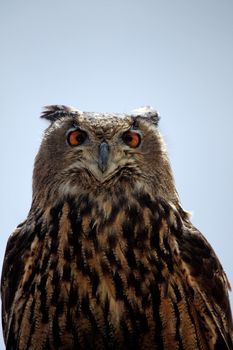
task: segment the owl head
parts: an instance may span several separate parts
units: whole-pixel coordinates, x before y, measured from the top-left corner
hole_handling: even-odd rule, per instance
[[[62,106],[47,106],[41,117],[48,120],[50,124],[46,130],[42,143],[35,161],[33,180],[33,196],[43,195],[48,200],[68,195],[78,196],[79,194],[87,192],[96,195],[103,193],[110,195],[130,190],[131,191],[145,189],[154,196],[161,197],[172,202],[177,202],[178,198],[165,147],[158,129],[159,116],[157,112],[148,107],[135,110],[128,114],[81,112],[70,107]]]

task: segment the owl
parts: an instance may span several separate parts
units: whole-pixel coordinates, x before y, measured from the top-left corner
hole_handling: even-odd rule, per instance
[[[3,331],[7,350],[94,349],[191,350],[216,350],[233,349],[233,327],[228,295],[229,283],[217,256],[205,238],[191,223],[189,214],[182,208],[174,181],[166,149],[158,128],[159,117],[157,112],[150,108],[142,108],[128,114],[82,112],[67,106],[48,106],[41,116],[50,122],[35,160],[33,179],[32,205],[26,220],[18,226],[8,240],[2,272],[1,287]]]

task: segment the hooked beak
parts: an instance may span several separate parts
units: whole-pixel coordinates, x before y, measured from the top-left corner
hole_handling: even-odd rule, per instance
[[[102,142],[99,147],[99,151],[98,166],[102,173],[106,171],[107,167],[108,160],[109,154],[109,146],[106,142]]]

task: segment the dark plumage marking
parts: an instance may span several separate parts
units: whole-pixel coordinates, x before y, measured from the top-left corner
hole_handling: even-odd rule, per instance
[[[97,237],[97,230],[96,226],[94,222],[94,221],[93,219],[90,223],[90,227],[88,237],[93,243],[96,251],[98,251],[99,247],[99,245]]]
[[[151,228],[150,244],[151,248],[157,250],[155,251],[160,250],[159,245],[159,238],[160,238],[159,234],[156,234],[159,232],[161,225],[161,219],[159,219],[151,218],[150,222],[152,229]]]
[[[47,338],[45,343],[43,347],[43,350],[51,350],[51,345],[50,347],[49,339]]]
[[[147,240],[149,239],[150,229],[147,227],[140,227],[137,232],[135,242],[136,247],[142,251],[142,253],[148,244]]]
[[[165,219],[167,219],[169,217],[170,213],[170,209],[169,205],[163,200],[161,198],[158,204],[156,203],[158,207],[159,210],[160,208],[159,214],[160,212],[160,216],[161,216]]]
[[[105,348],[108,349],[114,349],[113,345],[114,341],[114,332],[113,328],[110,324],[109,319],[109,299],[106,297],[103,307],[103,313],[105,329],[105,338],[104,336]]]
[[[52,305],[56,306],[57,304],[58,299],[60,294],[60,277],[58,271],[55,270],[53,273],[52,281],[53,287],[53,291],[51,301],[51,305]]]
[[[71,250],[69,245],[67,245],[64,247],[64,251],[63,252],[65,261],[70,263],[71,262],[73,257],[71,253]]]
[[[41,223],[40,224],[39,222],[38,227],[35,228],[35,231],[39,239],[39,240],[43,240],[48,230],[48,229],[47,225],[45,225]]]
[[[80,204],[80,217],[83,218],[85,217],[83,216],[87,216],[90,215],[91,212],[94,205],[93,204],[92,199],[91,201],[89,195],[83,195],[82,197],[81,195]]]
[[[127,220],[127,221],[123,223],[122,228],[123,233],[123,237],[127,239],[128,244],[131,246],[132,243],[134,246],[134,237],[135,239],[134,234],[134,223],[131,221]]]
[[[101,266],[102,273],[107,275],[111,274],[111,267],[107,261],[106,260],[102,260],[100,263],[100,268]]]
[[[95,269],[93,268],[90,272],[90,280],[92,288],[92,295],[93,297],[96,296],[97,289],[99,285],[100,281],[100,279],[99,275]]]
[[[164,253],[163,251],[160,251],[160,255],[164,262],[165,262],[168,269],[170,273],[172,273],[174,269],[174,267],[172,257],[171,251],[169,252]]]
[[[130,272],[127,277],[127,278],[128,287],[133,287],[135,291],[136,296],[139,297],[142,295],[141,286],[141,279],[134,277],[136,276],[132,273],[134,272]]]
[[[33,300],[31,304],[30,311],[30,315],[29,319],[30,329],[29,336],[27,344],[27,346],[30,350],[31,345],[32,337],[33,333],[34,335],[35,327],[35,314],[36,300],[34,297]],[[33,293],[32,294],[33,296]]]
[[[137,269],[140,274],[141,278],[144,279],[146,274],[150,271],[148,267],[149,266],[144,265],[140,260],[137,265]]]
[[[127,340],[128,346],[130,346],[129,342],[130,336],[130,332],[127,325],[126,321],[123,318],[120,322],[120,326],[123,334],[123,339]]]
[[[225,292],[221,282],[220,280],[216,279],[215,284],[216,285],[212,286],[212,293],[213,297],[217,303],[221,305],[221,304],[223,300],[223,296]]]
[[[135,197],[136,200],[142,208],[148,208],[153,213],[155,210],[155,204],[152,200],[149,194],[145,193],[137,193]]]
[[[32,316],[31,320],[30,324],[31,324],[29,336],[27,347],[29,350],[32,346],[32,337],[35,331],[36,326],[36,322],[33,318]],[[33,308],[31,312],[35,311],[34,310],[34,308]]]
[[[38,288],[40,292],[40,309],[42,316],[42,321],[43,323],[47,323],[49,318],[48,310],[47,301],[47,292],[46,287],[47,277],[48,276],[44,275],[42,277],[39,285]]]
[[[111,212],[107,220],[107,224],[110,225],[110,224],[114,223],[115,220],[118,213],[119,213],[119,209],[120,209],[119,205],[113,205],[111,211]]]
[[[137,321],[138,319],[138,327],[137,325],[138,330],[138,334],[140,334],[140,332],[146,333],[149,329],[148,322],[146,316],[143,312],[145,311],[143,310],[140,311],[138,308],[135,313],[136,319]]]
[[[50,252],[52,254],[56,255],[58,250],[59,240],[57,239],[58,238],[53,236],[51,243]]]
[[[47,254],[44,255],[41,266],[40,270],[41,274],[44,274],[47,269],[48,265],[48,263],[50,256],[48,251]]]
[[[123,300],[124,296],[124,286],[120,277],[119,273],[117,272],[116,271],[113,275],[113,280],[115,285],[116,295],[116,300]]]
[[[84,262],[82,257],[82,253],[80,243],[76,246],[76,261],[77,269],[83,273],[85,276],[87,273],[87,267]]]
[[[132,222],[134,226],[138,223],[141,222],[141,217],[140,212],[137,207],[137,206],[132,205],[130,206],[125,208],[126,216],[130,222]],[[127,203],[127,202],[128,201],[124,202]]]
[[[60,281],[60,276],[58,271],[56,270],[53,272],[52,283],[54,286],[54,287],[58,286],[58,285]]]
[[[82,225],[82,221],[78,212],[77,206],[75,202],[69,198],[68,204],[70,209],[68,214],[68,218],[70,222],[71,226],[71,230],[72,232],[68,234],[68,243],[74,248],[74,252],[77,253],[75,250],[75,249],[78,244],[79,247],[79,240],[83,233]]]
[[[57,237],[59,229],[59,221],[61,216],[62,210],[64,203],[60,202],[58,204],[52,207],[50,211],[51,219],[51,224],[49,228],[50,228],[49,232],[51,237]]]
[[[65,328],[66,332],[71,333],[71,332],[73,328],[73,323],[71,315],[70,308],[69,308],[68,308],[66,316],[66,321]],[[70,307],[70,303],[69,306]]]
[[[117,243],[117,235],[113,233],[111,235],[110,233],[107,239],[108,239],[108,244],[110,249],[114,249],[116,247]]]
[[[173,306],[175,314],[176,319],[175,322],[176,330],[175,337],[176,341],[178,344],[178,349],[180,350],[184,350],[181,337],[180,332],[180,325],[181,321],[180,318],[180,314],[176,303],[173,303]]]
[[[59,316],[63,314],[65,306],[65,302],[63,298],[61,297],[59,297],[57,301],[56,308],[56,312],[57,316]]]
[[[68,283],[71,279],[71,267],[69,263],[65,263],[63,266],[63,272],[62,277],[63,281],[68,281]]]
[[[162,274],[162,272],[164,269],[164,265],[162,261],[154,256],[155,255],[153,255],[148,258],[150,264],[155,267],[154,272],[153,271],[155,281],[157,281],[159,283],[163,283],[165,282],[165,278]]]
[[[33,288],[31,288],[35,286],[34,282],[33,284],[33,280],[34,280],[36,275],[38,274],[39,270],[39,266],[35,267],[33,265],[33,269],[31,269],[31,272],[28,278],[24,283],[23,285],[23,289],[25,293],[29,291],[30,289],[31,293],[33,292]]]
[[[9,335],[7,339],[6,346],[6,350],[12,350],[17,348],[17,337],[14,335],[13,326],[15,323],[15,315],[13,315],[13,317],[10,329],[9,330]]]
[[[139,347],[139,342],[140,334],[143,329],[140,329],[138,314],[138,310],[137,305],[133,307],[125,294],[123,297],[124,303],[126,307],[127,313],[127,321],[129,329],[127,341],[128,345],[130,349],[138,349]]]
[[[226,343],[224,339],[223,341],[223,337],[219,334],[219,336],[217,338],[216,345],[215,343],[214,350],[217,350],[224,349],[228,350],[228,349],[230,350],[229,346],[227,349],[226,347]],[[231,340],[229,337],[227,340],[229,343],[230,345]]]
[[[60,313],[58,308],[56,308],[55,314],[53,319],[52,328],[53,339],[54,347],[58,349],[62,344],[60,332],[59,321],[59,315]]]
[[[72,282],[72,283],[69,294],[68,304],[70,308],[74,306],[76,306],[78,299],[78,288],[76,284],[78,282]]]
[[[109,262],[112,267],[117,267],[118,270],[122,269],[122,266],[119,260],[120,259],[117,259],[116,255],[112,249],[110,251],[110,249],[106,251],[106,256]]]
[[[179,303],[182,299],[182,297],[178,287],[175,283],[173,286],[173,290],[175,294],[176,298],[176,302]]]
[[[145,309],[151,307],[151,304],[150,295],[148,294],[144,295],[142,295],[141,304],[142,302],[142,307],[145,311]]]
[[[86,316],[91,323],[91,329],[90,336],[93,336],[93,333],[91,332],[94,332],[94,334],[98,332],[98,327],[94,316],[91,310],[90,309],[90,301],[88,295],[86,295],[86,296],[82,298],[81,303],[81,309],[84,315],[85,316]]]
[[[83,273],[84,276],[90,276],[91,270],[90,272],[90,267],[87,262],[83,258],[84,255],[82,255],[82,257],[81,255],[79,259],[77,256],[77,265],[82,273]],[[80,253],[82,250],[80,245],[80,247]]]
[[[153,284],[151,284],[150,289],[152,301],[152,305],[153,317],[155,324],[155,332],[154,336],[155,340],[155,344],[157,344],[158,348],[159,349],[163,350],[164,348],[164,346],[161,331],[162,333],[162,325],[159,311],[160,309],[161,298],[159,289],[156,285],[155,283]]]
[[[129,247],[126,251],[125,255],[129,266],[130,268],[135,269],[137,268],[137,262],[135,256],[135,254],[132,248],[133,247]]]

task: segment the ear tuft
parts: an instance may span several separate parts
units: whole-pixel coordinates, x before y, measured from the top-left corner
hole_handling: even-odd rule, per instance
[[[157,127],[160,119],[159,113],[151,107],[149,106],[144,106],[146,107],[141,107],[133,110],[131,114],[137,117],[145,118],[149,120],[154,124],[155,124]]]
[[[42,113],[41,118],[43,118],[48,120],[51,122],[53,122],[63,117],[70,116],[75,116],[81,113],[77,110],[72,107],[67,106],[63,105],[50,105],[44,107],[44,111]]]

